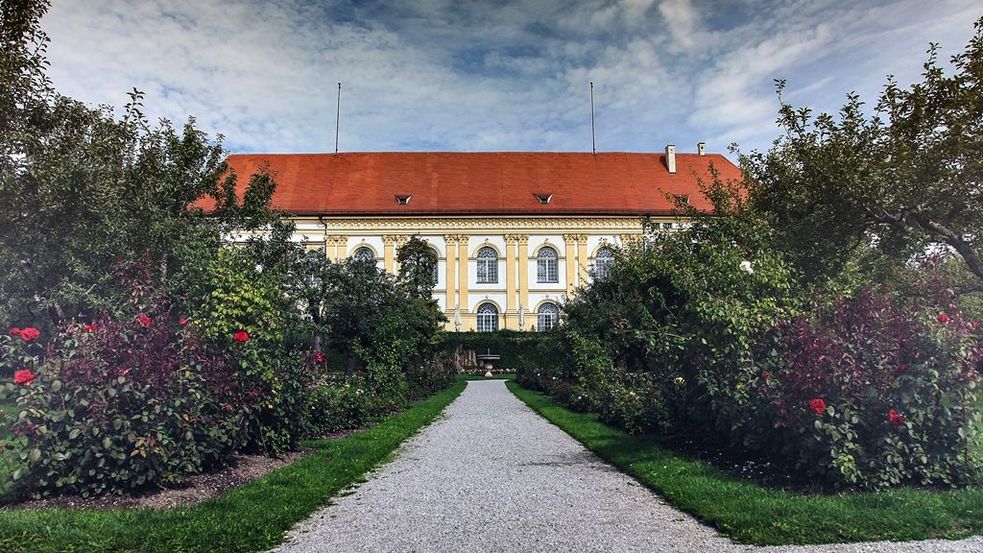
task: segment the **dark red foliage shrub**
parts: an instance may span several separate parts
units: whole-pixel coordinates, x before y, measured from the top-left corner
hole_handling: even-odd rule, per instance
[[[251,419],[262,396],[248,387],[233,359],[204,345],[191,326],[182,326],[170,310],[165,295],[159,292],[145,270],[138,265],[120,270],[121,284],[131,291],[132,314],[115,319],[108,317],[82,324],[67,324],[36,355],[5,355],[25,365],[13,376],[18,385],[19,416],[11,430],[27,440],[21,456],[25,466],[14,475],[24,491],[40,495],[59,493],[101,494],[177,483],[187,476],[228,461],[230,454],[248,445]],[[20,348],[36,346],[25,342]]]
[[[970,446],[975,426],[977,368],[983,358],[983,339],[957,309],[947,306],[944,318],[933,306],[898,300],[888,292],[863,289],[856,296],[778,324],[767,342],[775,347],[763,355],[773,376],[761,390],[759,410],[771,410],[776,430],[765,443],[794,463],[800,471],[833,486],[884,487],[903,483],[955,485],[964,482],[971,472]]]

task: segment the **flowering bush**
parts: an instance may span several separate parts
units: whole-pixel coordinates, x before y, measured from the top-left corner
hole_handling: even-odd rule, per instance
[[[753,440],[769,450],[778,452],[798,471],[829,485],[877,488],[909,483],[920,485],[955,485],[964,483],[973,475],[969,453],[976,426],[979,374],[977,368],[983,359],[983,337],[957,310],[935,311],[910,301],[898,302],[889,293],[863,289],[855,296],[780,323],[761,344],[768,347],[761,354],[770,376],[748,403],[771,414],[771,427],[752,429],[768,438]]]
[[[173,484],[188,476],[224,462],[230,453],[244,446],[248,436],[246,422],[255,398],[253,392],[242,388],[232,366],[221,357],[208,352],[192,334],[180,329],[164,305],[152,312],[142,313],[126,322],[104,318],[97,323],[68,325],[48,344],[47,353],[30,368],[20,369],[12,378],[19,387],[16,400],[21,414],[12,426],[13,433],[27,439],[22,455],[25,466],[14,477],[25,484],[21,488],[42,495],[53,493],[79,493],[85,496],[107,492],[117,493],[149,486]]]
[[[11,376],[29,367],[36,365],[39,359],[44,354],[44,346],[40,341],[41,334],[39,330],[33,327],[21,328],[15,327],[5,334],[0,334],[0,376]]]
[[[277,344],[281,342],[287,324],[285,313],[289,310],[281,286],[274,273],[256,273],[254,263],[242,252],[223,250],[206,267],[202,278],[197,281],[188,296],[194,300],[190,306],[193,323],[209,340],[218,345],[227,346],[233,342],[244,343],[253,340],[266,344]]]
[[[322,383],[313,389],[310,396],[310,433],[312,437],[319,437],[341,431],[357,428],[363,425],[373,417],[384,413],[384,408],[369,391],[367,383],[360,377],[352,377],[339,381]]]
[[[306,390],[310,383],[313,368],[307,358],[286,343],[285,337],[295,306],[284,294],[279,271],[265,270],[252,259],[249,251],[221,250],[205,268],[203,278],[197,280],[190,294],[192,316],[183,323],[198,330],[207,340],[210,346],[226,352],[238,375],[257,398],[255,408],[250,414],[250,448],[269,453],[280,453],[294,447],[305,432],[307,408],[305,404]]]
[[[616,252],[616,260],[605,278],[597,280],[564,305],[564,323],[557,331],[563,343],[554,368],[521,370],[520,384],[547,392],[574,408],[598,412],[603,420],[632,431],[697,436],[705,447],[728,450],[728,458],[765,457],[793,478],[830,487],[880,488],[905,484],[955,486],[975,478],[971,444],[977,431],[977,384],[983,364],[980,324],[961,314],[951,291],[919,283],[906,290],[904,302],[885,292],[849,293],[858,288],[846,279],[829,284],[838,291],[817,299],[799,289],[787,262],[771,246],[772,231],[752,213],[732,210],[715,202],[717,217],[698,220],[690,230],[652,237]]]

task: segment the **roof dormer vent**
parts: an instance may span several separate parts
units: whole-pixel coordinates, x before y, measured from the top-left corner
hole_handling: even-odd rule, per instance
[[[395,195],[396,201],[398,205],[408,205],[412,196],[410,195]]]
[[[533,193],[537,200],[540,205],[546,205],[550,203],[553,194],[537,193]]]

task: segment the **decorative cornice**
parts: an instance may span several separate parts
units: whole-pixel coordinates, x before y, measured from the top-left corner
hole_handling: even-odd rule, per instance
[[[461,232],[494,229],[503,229],[529,233],[546,230],[555,232],[565,230],[578,232],[591,231],[602,231],[608,233],[631,231],[640,231],[642,227],[642,217],[585,217],[551,218],[488,217],[458,218],[391,217],[385,218],[340,218],[324,219],[325,227],[332,231],[367,231],[373,233],[388,233],[394,231],[402,233],[426,233]]]

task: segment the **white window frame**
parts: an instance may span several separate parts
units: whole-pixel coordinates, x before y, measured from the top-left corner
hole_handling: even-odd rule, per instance
[[[360,246],[351,254],[351,259],[356,261],[360,260],[369,261],[376,261],[376,256],[374,252],[369,247],[365,246]]]
[[[604,246],[597,250],[595,257],[594,270],[594,275],[596,279],[602,279],[606,277],[614,263],[614,253],[611,248]]]
[[[537,332],[545,332],[555,327],[559,320],[559,308],[555,303],[549,302],[545,302],[537,309]]]
[[[537,283],[558,283],[558,252],[550,246],[545,246],[539,250],[537,257]]]
[[[498,330],[499,309],[493,303],[485,302],[478,306],[477,311],[477,320],[476,327],[478,332],[493,332]]]
[[[477,284],[498,284],[498,254],[493,248],[486,246],[478,250],[476,255],[477,273]]]

